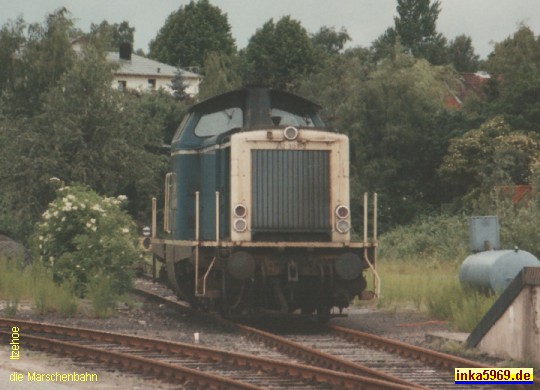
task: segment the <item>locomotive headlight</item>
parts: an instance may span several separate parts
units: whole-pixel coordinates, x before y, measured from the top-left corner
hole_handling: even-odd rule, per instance
[[[284,137],[288,140],[291,141],[296,139],[298,135],[298,129],[292,126],[289,126],[285,128],[283,132]]]
[[[336,215],[338,218],[343,219],[348,218],[350,214],[350,211],[348,207],[344,205],[340,205],[338,206],[337,206],[335,211]]]
[[[234,230],[238,232],[244,232],[247,228],[247,223],[245,219],[241,218],[238,218],[234,220],[233,225]]]
[[[234,206],[233,211],[235,217],[240,218],[244,218],[247,214],[247,207],[242,204],[238,204]]]
[[[338,220],[336,224],[336,229],[341,233],[347,233],[350,229],[350,223],[346,220]]]

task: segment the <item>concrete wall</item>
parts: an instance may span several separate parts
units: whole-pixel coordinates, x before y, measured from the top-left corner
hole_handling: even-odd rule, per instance
[[[530,361],[540,365],[540,286],[536,285],[525,285],[517,297],[509,306],[504,313],[481,340],[477,346],[481,351],[494,355],[509,358],[520,361]]]

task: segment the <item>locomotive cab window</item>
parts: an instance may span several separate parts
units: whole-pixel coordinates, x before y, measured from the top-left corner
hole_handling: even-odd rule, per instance
[[[282,109],[276,108],[271,108],[271,115],[272,121],[275,126],[284,126],[307,127],[314,127],[315,125],[310,115],[304,113],[304,115],[287,111]]]
[[[194,132],[197,137],[207,137],[216,136],[236,128],[241,128],[243,125],[243,112],[241,108],[237,107],[232,107],[220,111],[203,114],[200,117],[195,127]]]

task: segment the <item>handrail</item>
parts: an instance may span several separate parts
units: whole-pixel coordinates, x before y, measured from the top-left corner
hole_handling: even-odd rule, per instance
[[[220,198],[218,197],[220,196],[219,191],[216,191],[215,196],[215,206],[216,212],[215,216],[216,222],[216,242],[220,243],[219,242],[219,229],[220,225],[219,214],[220,210],[219,209],[219,202]]]
[[[375,295],[377,298],[380,297],[381,284],[381,280],[379,275],[376,270],[377,230],[377,205],[378,201],[377,197],[377,193],[374,193],[373,200],[373,240],[372,244],[373,250],[373,263],[369,260],[368,253],[368,194],[366,191],[364,194],[364,242],[363,240],[364,247],[363,251],[364,259],[370,268],[373,274],[373,286]]]
[[[195,249],[194,247],[195,255],[195,273],[194,271],[195,277],[195,295],[199,297],[199,286],[198,288],[199,282],[199,243],[200,245],[199,238],[199,191],[196,191],[195,196]]]
[[[212,261],[205,274],[203,278],[202,288],[202,292],[201,294],[198,290],[196,296],[198,296],[202,297],[206,296],[206,282],[209,275],[216,261],[217,257],[214,256]]]
[[[217,259],[215,256],[205,273],[202,280],[202,286],[199,280],[199,250],[201,241],[200,240],[200,195],[198,190],[195,194],[195,242],[195,296],[202,297],[206,296],[206,285],[207,279]],[[219,193],[217,190],[215,194],[216,215],[215,213],[216,221],[216,243],[219,244]]]

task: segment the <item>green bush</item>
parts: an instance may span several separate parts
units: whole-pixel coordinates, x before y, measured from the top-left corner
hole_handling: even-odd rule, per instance
[[[121,205],[126,199],[125,195],[114,198],[102,197],[84,186],[65,186],[57,190],[57,198],[48,207],[37,224],[32,240],[32,244],[35,257],[51,270],[55,281],[59,283],[68,283],[79,297],[84,297],[88,294],[89,285],[97,275],[104,275],[111,280],[111,294],[120,295],[130,289],[134,273],[132,265],[138,256],[135,224],[127,213],[121,209]]]
[[[425,216],[410,225],[397,227],[391,231],[381,236],[379,240],[380,247],[379,258],[384,259],[398,260],[403,259],[427,259],[431,262],[436,261],[454,262],[460,259],[464,260],[467,255],[468,247],[468,235],[467,218],[463,216],[453,216],[442,215],[438,216]]]
[[[509,201],[497,202],[496,213],[499,217],[500,225],[501,247],[505,249],[510,249],[516,246],[522,249],[530,252],[538,258],[540,258],[540,241],[538,238],[538,226],[540,226],[540,188],[538,188],[535,193],[529,201],[517,204],[513,204]]]

